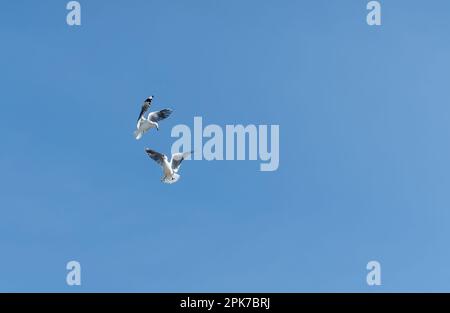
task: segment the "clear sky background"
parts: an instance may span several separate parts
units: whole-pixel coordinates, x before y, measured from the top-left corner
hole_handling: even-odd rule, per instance
[[[366,23],[366,0],[340,1],[259,0],[83,1],[81,27],[69,27],[66,23],[66,1],[4,1],[0,8],[0,69],[1,103],[0,126],[0,291],[150,291],[155,292],[192,291],[450,291],[450,87],[450,3],[446,0],[422,1],[382,1],[382,27],[369,27]],[[182,165],[180,182],[171,186],[160,183],[160,168],[143,152],[146,146],[168,154],[173,140],[169,133],[176,124],[193,125],[193,116],[202,116],[205,124],[280,124],[280,166],[277,172],[259,172],[259,161],[187,161]],[[160,133],[153,131],[137,142],[132,136],[142,100],[154,94],[153,108],[171,107],[175,113],[161,124]],[[382,263],[382,287],[369,287],[366,283],[366,263],[372,259]],[[66,262],[77,259],[82,265],[82,286],[66,286]]]

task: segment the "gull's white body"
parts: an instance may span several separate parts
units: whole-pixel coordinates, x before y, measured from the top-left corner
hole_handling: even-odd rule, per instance
[[[170,184],[177,182],[180,177],[181,176],[176,173],[177,170],[174,170],[172,167],[172,160],[169,162],[167,159],[165,156],[162,167],[164,176],[161,179],[162,182]]]
[[[138,140],[142,138],[143,134],[152,128],[158,128],[158,123],[152,121],[148,118],[141,117],[137,124],[137,129],[134,133],[136,140]],[[150,116],[153,112],[148,115]]]

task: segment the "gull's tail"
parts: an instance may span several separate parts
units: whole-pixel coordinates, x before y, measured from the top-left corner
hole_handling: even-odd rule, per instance
[[[164,177],[162,181],[164,183],[168,184],[172,184],[178,181],[180,177],[180,175],[176,173],[175,173],[171,176],[173,177]]]
[[[140,130],[136,130],[135,132],[134,130],[134,136],[136,140],[137,140],[141,139],[143,134]]]

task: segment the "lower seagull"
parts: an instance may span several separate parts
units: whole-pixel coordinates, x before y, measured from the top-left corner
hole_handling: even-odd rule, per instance
[[[184,159],[192,153],[192,151],[188,152],[181,153],[177,153],[173,154],[170,161],[169,161],[167,156],[163,154],[147,148],[145,150],[149,157],[156,161],[162,168],[164,176],[161,178],[161,182],[169,184],[175,183],[179,180],[180,176],[178,173],[181,164]]]

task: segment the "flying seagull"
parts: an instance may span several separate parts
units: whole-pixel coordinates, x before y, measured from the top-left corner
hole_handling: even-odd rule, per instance
[[[166,155],[160,153],[150,149],[146,147],[145,152],[162,167],[164,176],[161,178],[161,182],[165,183],[170,184],[177,182],[180,177],[178,173],[181,164],[184,159],[193,152],[177,153],[173,154],[169,162]]]
[[[137,129],[134,133],[136,140],[141,139],[144,133],[150,129],[156,127],[157,130],[159,130],[159,126],[158,122],[170,116],[173,110],[169,109],[165,109],[158,111],[150,112],[145,119],[144,115],[151,105],[154,96],[149,96],[144,102],[141,109],[137,122]]]

